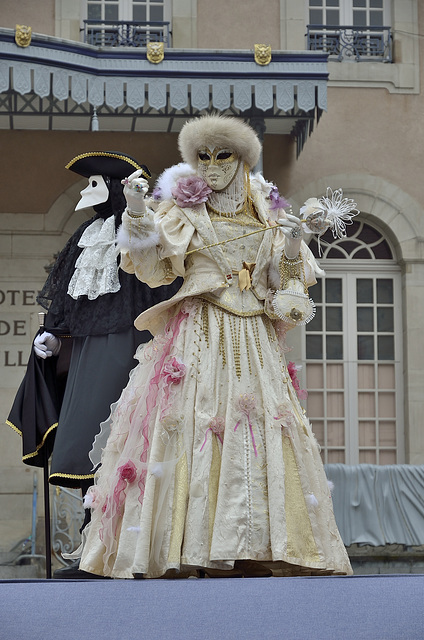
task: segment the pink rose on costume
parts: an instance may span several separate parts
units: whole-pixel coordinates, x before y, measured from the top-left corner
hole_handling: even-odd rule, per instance
[[[225,418],[215,417],[210,420],[208,426],[212,431],[215,435],[220,435],[224,432],[225,428]]]
[[[300,389],[300,385],[299,381],[297,377],[297,372],[300,368],[293,362],[289,362],[288,367],[287,365],[288,372],[292,381],[293,386],[297,394],[299,399],[305,399],[308,394],[306,390]]]
[[[249,428],[251,436],[254,453],[257,458],[257,451],[251,419],[250,413],[255,409],[256,405],[256,401],[254,395],[245,393],[247,394],[241,394],[238,401],[240,411],[245,415],[248,421]],[[239,420],[236,425],[234,431],[237,430],[242,420]]]
[[[162,370],[161,375],[164,380],[165,384],[169,385],[172,384],[176,385],[180,383],[186,374],[186,366],[176,358],[172,357],[165,363]]]
[[[205,433],[205,438],[200,451],[202,451],[205,445],[207,440],[208,432],[210,431],[215,434],[221,443],[223,444],[222,436],[224,432],[225,428],[225,419],[221,417],[216,416],[209,421],[207,429]]]
[[[179,179],[176,186],[172,190],[172,195],[174,198],[177,205],[181,207],[190,207],[199,205],[205,202],[212,190],[203,179],[197,176],[190,176]]]
[[[256,404],[255,398],[253,394],[241,394],[239,398],[239,406],[241,411],[246,415],[247,415],[255,408]]]
[[[118,468],[119,475],[121,479],[130,483],[134,482],[137,476],[137,470],[135,464],[130,460],[125,464]]]

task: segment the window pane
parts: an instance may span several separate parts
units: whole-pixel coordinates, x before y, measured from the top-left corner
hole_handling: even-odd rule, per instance
[[[382,240],[379,244],[373,247],[372,246],[372,251],[377,259],[392,259],[393,257],[392,253],[388,244],[385,240]]]
[[[321,445],[324,445],[324,424],[323,422],[314,420],[313,425],[313,431],[318,441]]]
[[[108,20],[118,20],[118,5],[105,5],[105,19]]]
[[[359,364],[358,367],[358,389],[367,389],[369,390],[375,388],[375,383],[374,364]]]
[[[374,340],[373,336],[363,336],[359,335],[357,338],[358,352],[358,360],[374,360]]]
[[[378,393],[378,406],[379,408],[378,413],[379,417],[384,418],[394,418],[396,415],[396,400],[395,393],[383,393]]]
[[[371,244],[377,241],[382,238],[381,234],[375,229],[365,224],[363,228],[357,237],[365,243]]]
[[[381,304],[392,304],[394,300],[393,299],[393,279],[377,279],[377,302]]]
[[[318,278],[316,285],[313,286],[312,291],[312,296],[315,303],[321,303],[322,301],[322,280]]]
[[[339,24],[339,11],[337,10],[327,10],[326,13],[326,25],[329,26],[338,26]]]
[[[323,15],[322,10],[314,9],[309,11],[311,12],[309,14],[310,18],[310,23],[313,24],[319,24],[319,25],[323,23]]]
[[[332,363],[332,364],[327,365],[326,372],[327,370],[327,389],[340,389],[344,387],[344,373],[342,364],[336,364]]]
[[[358,393],[358,414],[360,418],[373,418],[375,415],[375,393],[364,393],[360,392],[362,393]]]
[[[379,442],[380,446],[387,446],[396,447],[396,426],[395,422],[387,421],[379,421]]]
[[[322,417],[324,414],[324,403],[323,394],[320,392],[312,392],[308,394],[307,404],[308,408],[308,415]]]
[[[366,0],[353,0],[353,7],[366,7]]]
[[[323,355],[322,336],[308,335],[306,337],[306,357],[309,359],[322,359]]]
[[[378,336],[378,360],[395,360],[394,345],[394,336]]]
[[[163,7],[161,6],[151,6],[150,9],[150,20],[153,21],[163,21]]]
[[[366,21],[366,11],[362,11],[358,10],[353,12],[353,26],[366,26],[367,22]]]
[[[308,389],[317,388],[323,388],[324,384],[323,373],[323,366],[320,364],[309,364],[306,371],[307,376],[307,380],[306,384]]]
[[[101,20],[101,5],[99,4],[89,4],[87,8],[87,13],[88,19],[97,20]]]
[[[139,21],[144,22],[147,20],[146,13],[146,7],[142,5],[134,5],[133,8],[133,20],[135,21]]]
[[[394,365],[384,364],[386,365],[378,365],[378,385],[379,389],[394,389],[395,385],[395,370]]]
[[[321,7],[323,3],[323,0],[310,0],[309,5],[311,7],[319,6]]]
[[[306,325],[306,331],[322,331],[322,307],[318,307],[317,306],[316,311],[314,318]]]
[[[373,313],[373,307],[357,307],[357,330],[361,332],[368,331],[370,332],[374,330]]]
[[[339,0],[327,0],[326,5],[328,7],[339,7]]]
[[[370,12],[370,26],[382,26],[383,24],[383,16],[382,12],[378,12],[374,11],[375,12]]]
[[[370,7],[373,8],[383,8],[383,0],[370,0]]]
[[[363,248],[358,251],[355,252],[353,256],[353,259],[372,259],[372,255],[371,255],[369,250],[365,248]]]
[[[326,336],[326,355],[327,359],[343,359],[343,341],[342,336]]]
[[[344,423],[340,421],[329,421],[328,426],[328,446],[344,446],[345,442],[344,433]]]
[[[334,279],[330,278],[326,280],[326,303],[338,303],[342,302],[342,284],[341,279]]]
[[[380,332],[394,332],[394,326],[393,307],[381,307],[377,309],[377,330]]]
[[[389,451],[381,451],[380,454],[380,459],[379,461],[380,465],[391,465],[396,464],[397,460],[396,451],[392,451],[388,450]]]
[[[359,463],[362,464],[376,464],[376,452],[371,450],[371,451],[364,450],[359,452]]]
[[[327,413],[328,417],[337,418],[344,418],[344,393],[340,392],[332,392],[327,394]],[[341,442],[336,443],[329,443],[332,444],[345,444]]]
[[[364,418],[369,418],[375,416],[375,397],[374,393],[362,393],[362,392],[358,394],[358,413],[359,417]]]
[[[326,307],[326,331],[343,331],[342,311],[342,307]]]
[[[376,445],[376,436],[375,423],[372,421],[359,421],[359,446],[363,447],[366,446],[371,447]]]
[[[328,453],[328,463],[331,464],[344,464],[345,462],[345,454],[343,450],[329,450]]]
[[[345,254],[343,252],[336,248],[331,248],[328,252],[326,257],[328,258],[335,259],[343,259],[345,258]]]
[[[372,279],[364,279],[358,278],[357,283],[357,303],[373,303],[373,283]]]

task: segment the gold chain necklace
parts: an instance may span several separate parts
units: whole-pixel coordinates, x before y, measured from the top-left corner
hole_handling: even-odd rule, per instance
[[[228,218],[232,218],[243,212],[245,209],[245,202],[243,202],[240,208],[233,212],[224,212],[219,210],[215,208],[208,202],[206,204],[208,210],[219,216],[222,216]]]

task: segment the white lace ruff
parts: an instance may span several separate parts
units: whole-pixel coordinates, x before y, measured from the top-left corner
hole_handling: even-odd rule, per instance
[[[116,293],[120,288],[117,259],[120,251],[116,245],[115,220],[113,215],[105,220],[97,219],[83,233],[77,246],[84,248],[75,265],[75,270],[68,287],[68,294],[75,299],[85,295],[91,300],[108,293]]]

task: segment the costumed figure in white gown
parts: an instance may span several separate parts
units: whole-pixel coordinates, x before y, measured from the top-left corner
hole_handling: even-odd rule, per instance
[[[127,206],[118,235],[122,253],[121,267],[153,287],[184,277],[183,286],[173,298],[142,313],[134,323],[139,330],[150,329],[155,339],[138,348],[136,357],[139,362],[94,445],[93,460],[101,449],[101,465],[90,493],[92,521],[85,531],[80,568],[95,574],[120,578],[156,578],[175,572],[201,569],[208,575],[250,575],[351,574],[350,563],[334,519],[332,501],[317,442],[297,396],[284,356],[286,331],[312,318],[313,308],[307,289],[322,272],[302,238],[301,223],[295,216],[272,208],[274,186],[250,172],[260,157],[261,145],[253,129],[239,119],[208,116],[184,124],[178,143],[185,164],[171,168],[168,181],[162,176],[159,207],[149,208],[144,197],[148,183],[135,171],[126,181]]]

